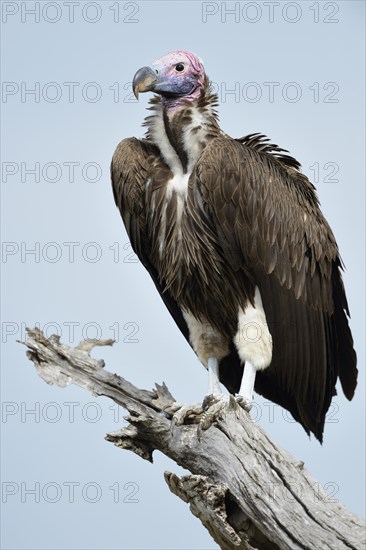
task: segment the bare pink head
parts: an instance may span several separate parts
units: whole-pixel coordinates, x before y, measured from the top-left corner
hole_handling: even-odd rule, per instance
[[[177,107],[184,101],[195,101],[200,95],[204,86],[205,78],[205,71],[201,60],[191,52],[179,50],[167,54],[153,63],[151,67],[144,67],[135,74],[133,81],[133,89],[137,98],[139,92],[152,91],[162,96],[163,105],[170,109]]]

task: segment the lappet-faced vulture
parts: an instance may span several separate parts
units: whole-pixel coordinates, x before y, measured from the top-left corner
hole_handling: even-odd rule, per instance
[[[325,419],[339,378],[345,396],[352,400],[357,380],[356,357],[348,321],[349,313],[341,273],[342,263],[334,236],[320,209],[314,186],[299,170],[300,164],[283,150],[258,133],[234,140],[220,129],[216,109],[218,102],[200,59],[188,51],[175,51],[164,56],[149,67],[143,67],[134,75],[133,88],[135,95],[149,91],[155,94],[150,101],[151,114],[144,120],[147,130],[145,139],[127,138],[116,147],[111,168],[114,196],[134,250],[150,274],[164,302],[179,328],[209,373],[209,393],[217,400],[226,400],[220,394],[220,381],[245,408],[253,398],[253,390],[290,411],[294,419],[321,441]]]

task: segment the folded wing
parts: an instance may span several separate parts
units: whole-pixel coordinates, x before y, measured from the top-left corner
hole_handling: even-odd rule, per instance
[[[205,149],[196,168],[194,183],[194,194],[200,196],[201,215],[209,219],[213,227],[224,258],[238,275],[242,270],[251,274],[260,290],[268,324],[273,340],[273,356],[271,366],[257,374],[256,391],[287,408],[304,427],[321,439],[326,414],[339,376],[346,398],[352,399],[357,380],[356,357],[347,318],[348,308],[341,275],[341,261],[334,236],[320,209],[314,187],[305,176],[298,172],[295,164],[286,163],[262,148],[227,138],[219,138],[212,141]]]

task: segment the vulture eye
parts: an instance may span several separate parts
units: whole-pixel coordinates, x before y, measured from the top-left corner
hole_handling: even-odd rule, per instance
[[[182,72],[183,71],[185,67],[183,63],[179,63],[175,66],[175,70],[179,72]]]

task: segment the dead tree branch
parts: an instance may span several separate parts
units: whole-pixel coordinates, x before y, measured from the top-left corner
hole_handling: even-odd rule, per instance
[[[27,329],[27,355],[34,364],[40,377],[48,383],[64,387],[74,383],[97,396],[106,396],[129,411],[128,426],[107,435],[106,439],[122,449],[127,449],[152,462],[153,451],[158,450],[192,473],[179,479],[174,473],[165,472],[165,479],[171,491],[190,505],[191,512],[198,517],[222,549],[289,549],[336,550],[365,549],[365,526],[362,520],[348,511],[328,495],[303,467],[303,463],[297,461],[287,452],[275,445],[258,425],[250,420],[250,416],[231,399],[209,430],[198,430],[199,416],[192,414],[189,425],[176,426],[171,417],[180,408],[164,383],[151,391],[141,390],[119,376],[104,370],[104,361],[92,358],[90,352],[95,345],[111,345],[114,341],[84,341],[74,348],[62,344],[57,336],[47,338],[37,329]]]

